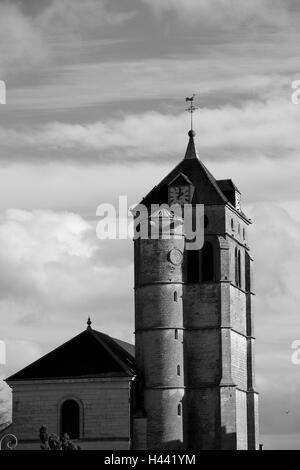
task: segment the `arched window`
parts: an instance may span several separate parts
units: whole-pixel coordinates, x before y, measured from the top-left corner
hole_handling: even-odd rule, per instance
[[[178,416],[181,416],[182,413],[181,408],[181,403],[179,403],[177,408]]]
[[[73,399],[68,399],[62,404],[61,409],[61,433],[62,437],[66,432],[71,439],[80,439],[80,407],[78,403]]]
[[[202,249],[202,282],[209,281],[213,281],[214,279],[214,256],[213,245],[209,242],[205,242]]]
[[[231,222],[231,228],[233,232],[234,230],[234,221],[232,217]]]
[[[174,301],[177,302],[178,300],[178,295],[176,290],[174,293]]]
[[[177,374],[179,377],[181,373],[180,370],[180,365],[177,365]]]
[[[199,282],[199,275],[200,271],[199,266],[199,259],[200,259],[198,250],[187,250],[186,267],[186,278],[188,283],[195,283]]]
[[[175,329],[175,338],[177,341],[178,337],[178,331],[179,330]]]

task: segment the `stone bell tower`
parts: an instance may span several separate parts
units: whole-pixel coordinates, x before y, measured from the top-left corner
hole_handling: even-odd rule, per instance
[[[152,204],[204,204],[204,244],[200,250],[188,250],[185,237],[171,237],[167,240],[160,236],[155,239],[136,239],[135,244],[135,314],[136,358],[140,387],[140,411],[136,410],[135,426],[140,426],[142,416],[144,424],[145,440],[142,446],[136,437],[133,442],[133,448],[164,449],[258,449],[258,398],[254,382],[254,343],[252,305],[252,263],[247,234],[250,221],[242,210],[240,192],[231,180],[216,180],[199,159],[194,142],[195,132],[190,130],[188,147],[184,158],[141,202],[151,211]],[[160,217],[170,220],[173,228],[180,223],[170,211],[163,209],[159,212]]]

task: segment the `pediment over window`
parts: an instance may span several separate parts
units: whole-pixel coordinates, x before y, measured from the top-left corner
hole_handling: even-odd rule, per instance
[[[172,186],[174,185],[179,186],[188,185],[192,185],[192,183],[187,176],[182,173],[180,173],[167,185]]]

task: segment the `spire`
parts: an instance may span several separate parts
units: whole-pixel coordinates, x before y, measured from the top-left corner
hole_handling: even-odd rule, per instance
[[[188,111],[191,115],[191,129],[188,133],[189,137],[189,141],[185,156],[185,159],[198,159],[198,156],[194,141],[194,138],[196,134],[194,130],[193,129],[193,114],[197,109],[199,109],[194,106],[194,102],[195,94],[193,94],[192,97],[186,97],[185,102],[190,102],[190,106],[185,110]]]
[[[91,326],[92,323],[90,317],[88,317],[87,326],[87,330],[91,330],[92,329]]]
[[[189,137],[189,141],[185,155],[185,159],[199,159],[198,154],[195,146],[194,137],[196,135],[195,131],[191,130],[188,133]]]

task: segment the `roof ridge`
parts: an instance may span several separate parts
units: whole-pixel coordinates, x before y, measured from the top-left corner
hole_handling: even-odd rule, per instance
[[[214,188],[224,201],[227,201],[227,199],[219,187],[215,178],[214,177],[202,162],[199,157],[197,149],[195,143],[194,138],[196,134],[195,131],[191,130],[188,132],[189,138],[189,140],[184,159],[190,159],[195,160],[199,162],[201,167],[208,178],[212,184]]]
[[[129,353],[123,348],[116,343],[113,339],[113,338],[106,334],[104,334],[95,330],[91,329],[90,332],[97,341],[103,346],[105,350],[111,354],[117,363],[121,366],[123,370],[127,373],[128,369],[128,368],[125,362],[117,356],[117,354],[112,350],[111,346],[106,343],[103,339],[98,337],[98,335],[102,336],[106,336],[108,339],[112,341],[114,345],[115,345],[121,349],[127,354],[129,355]]]
[[[212,184],[214,188],[224,201],[225,202],[229,201],[219,187],[217,183],[217,181],[210,171],[207,168],[200,159],[197,159],[198,162],[204,173],[208,178]]]
[[[68,377],[97,376],[104,373],[111,373],[122,374],[127,376],[135,373],[135,363],[134,356],[119,344],[110,336],[92,329],[87,329],[72,338],[5,379],[8,382],[18,380],[30,380]],[[82,344],[85,349],[80,349]],[[105,361],[100,359],[106,357]]]
[[[158,184],[153,187],[141,201],[142,204],[149,199],[154,192],[160,188],[162,188],[170,178],[172,174],[176,174],[176,170],[181,170],[180,171],[185,177],[184,169],[180,169],[183,164],[183,163],[189,161],[190,163],[197,162],[205,176],[210,182],[215,191],[224,203],[228,203],[228,200],[218,185],[217,181],[201,160],[198,155],[195,145],[193,135],[190,137],[188,145],[184,158],[164,177],[162,179]],[[187,157],[188,150],[191,145],[194,147],[196,154],[192,157]],[[177,179],[175,178],[179,175],[173,177],[173,179]]]
[[[54,353],[55,353],[68,344],[75,339],[82,335],[87,331],[90,331],[88,330],[84,330],[84,331],[80,333],[68,340],[64,343],[58,346],[52,350],[42,356],[29,364],[16,372],[4,380],[5,381],[9,380],[15,376],[20,374],[24,372],[30,367],[37,364],[41,361],[49,356]]]

